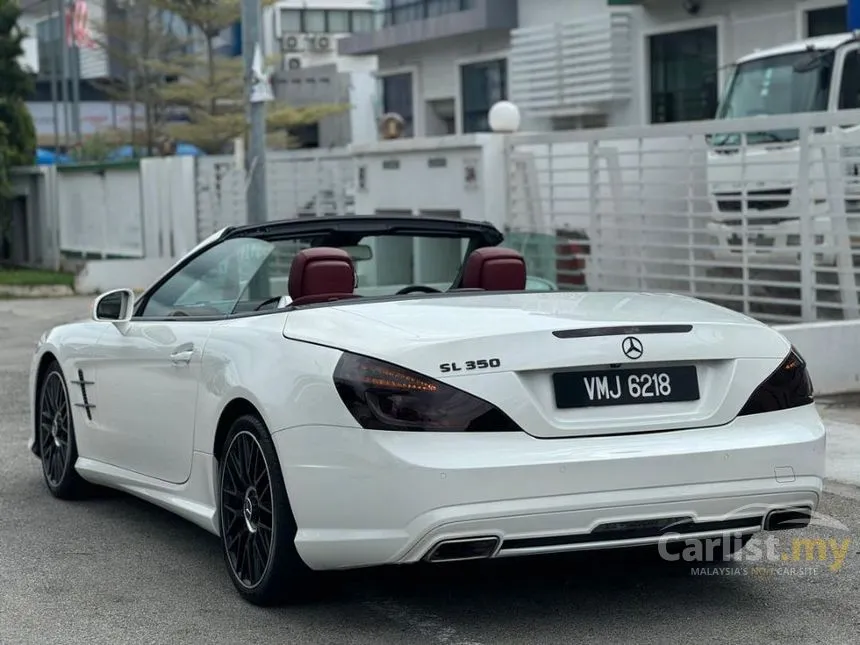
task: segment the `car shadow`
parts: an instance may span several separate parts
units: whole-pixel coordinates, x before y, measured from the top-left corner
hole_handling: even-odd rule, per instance
[[[507,604],[512,611],[526,603],[552,613],[573,602],[578,608],[592,607],[596,610],[609,599],[620,600],[627,594],[638,595],[647,592],[665,606],[689,601],[691,595],[704,594],[719,602],[720,589],[733,593],[728,587],[713,584],[714,577],[690,576],[690,566],[662,561],[653,550],[618,549],[603,552],[590,551],[483,561],[379,567],[324,573],[319,576],[320,588],[311,598],[316,606],[388,599],[438,606],[485,606],[503,615]],[[201,567],[198,576],[222,580],[225,589],[233,592],[225,571],[218,538],[174,514],[128,494],[104,489],[83,503],[94,516],[125,524],[124,531],[144,530],[145,539],[157,541],[156,548],[177,552],[184,566]]]

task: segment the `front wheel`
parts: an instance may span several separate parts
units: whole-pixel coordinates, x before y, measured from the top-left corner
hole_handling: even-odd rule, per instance
[[[264,606],[308,600],[313,590],[312,572],[301,559],[295,547],[296,526],[276,452],[268,431],[260,419],[252,415],[239,417],[232,425],[226,440],[226,448],[220,463],[219,510],[222,549],[229,573],[235,587],[242,597],[253,604]]]
[[[75,470],[75,463],[78,457],[70,399],[64,376],[58,363],[54,361],[49,366],[39,384],[36,409],[37,421],[37,436],[44,480],[50,493],[56,498],[70,500],[85,497],[89,490],[87,483]]]

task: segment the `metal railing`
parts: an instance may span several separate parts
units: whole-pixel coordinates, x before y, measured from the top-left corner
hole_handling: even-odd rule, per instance
[[[770,322],[859,318],[858,275],[860,256],[860,110],[835,114],[815,114],[538,134],[511,136],[507,151],[510,181],[509,220],[513,231],[546,230],[551,236],[577,230],[588,240],[573,247],[572,267],[584,269],[587,290],[671,291],[702,298]],[[784,135],[793,131],[799,135],[793,141]]]

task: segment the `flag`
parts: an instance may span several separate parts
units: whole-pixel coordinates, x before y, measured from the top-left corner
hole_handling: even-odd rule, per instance
[[[88,9],[86,0],[73,0],[67,7],[65,19],[66,29],[66,39],[67,45],[71,47],[76,46],[82,48],[92,48],[96,45],[92,40],[89,27],[88,16]]]

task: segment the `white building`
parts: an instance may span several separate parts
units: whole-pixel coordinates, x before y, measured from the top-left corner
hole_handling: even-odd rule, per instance
[[[342,65],[344,57],[338,55],[337,41],[354,33],[372,32],[374,28],[374,0],[280,0],[275,4],[264,10],[264,51],[279,58],[279,67],[283,70],[334,64]],[[347,57],[347,65],[352,64]]]
[[[377,55],[384,109],[401,113],[410,125],[409,131],[419,136],[487,130],[486,110],[498,99],[509,98],[523,109],[524,128],[540,130],[629,125],[712,118],[729,64],[751,51],[806,37],[846,31],[845,0],[516,0],[387,0],[376,31],[356,34],[340,42],[341,54]]]
[[[300,133],[311,144],[328,146],[348,144],[357,128],[363,132],[374,131],[375,56],[345,57],[338,54],[337,41],[351,34],[374,30],[373,0],[281,0],[264,10],[261,36],[264,54],[276,60],[276,88],[281,98],[298,105],[320,102],[359,102],[362,108],[341,116],[328,118],[316,131]],[[65,20],[56,12],[57,3],[41,0],[21,0],[25,23],[34,39],[28,46],[26,57],[37,71],[36,92],[29,106],[34,117],[41,145],[51,145],[54,139],[55,123],[51,89],[51,74],[62,75],[62,38]],[[131,117],[128,105],[111,102],[99,86],[110,79],[128,79],[127,58],[110,55],[104,48],[80,48],[77,59],[70,54],[69,67],[78,65],[81,129],[84,135],[115,127],[128,127]],[[94,30],[105,21],[120,24],[145,4],[132,0],[87,0],[90,28]],[[224,30],[214,43],[217,52],[226,57],[240,54],[240,25]],[[184,39],[189,37],[189,30],[177,16],[161,11],[164,29]],[[192,33],[192,47],[205,47],[202,36],[195,40]],[[56,119],[63,131],[64,112],[61,108]]]
[[[324,103],[350,104],[350,111],[323,119],[319,124],[305,128],[298,135],[306,147],[333,147],[376,139],[376,122],[379,111],[375,73],[377,64],[376,55],[346,56],[338,54],[338,41],[356,34],[373,32],[375,28],[374,0],[282,0],[264,11],[264,50],[278,61],[278,70],[272,81],[278,99],[298,106]]]

